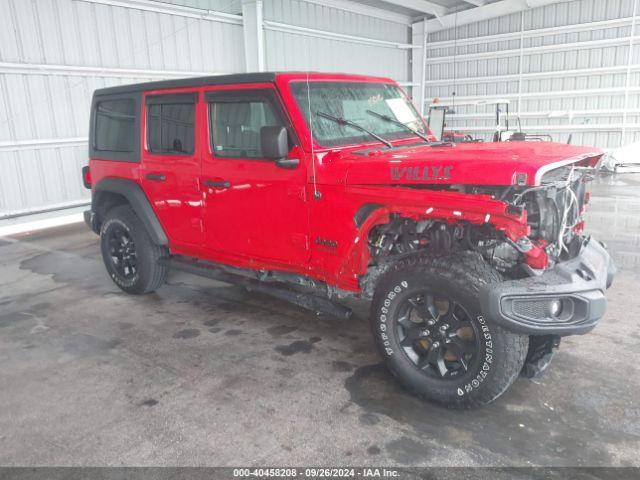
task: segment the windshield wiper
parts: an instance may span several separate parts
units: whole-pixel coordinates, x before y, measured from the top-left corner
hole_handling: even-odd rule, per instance
[[[405,124],[387,115],[381,114],[377,112],[370,110],[366,110],[367,113],[371,115],[379,118],[386,121],[400,126],[406,130],[423,139],[428,144],[432,143],[427,136],[417,131]]]
[[[331,115],[327,114],[323,112],[317,112],[317,115],[323,118],[333,121],[339,125],[345,126],[349,126],[356,129],[368,134],[369,135],[385,145],[390,148],[393,148],[393,145],[388,141],[376,134],[370,131],[356,123],[345,119],[341,117],[335,117]]]

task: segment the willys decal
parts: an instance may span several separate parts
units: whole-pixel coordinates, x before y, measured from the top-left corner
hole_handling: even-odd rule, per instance
[[[391,181],[405,180],[410,181],[440,181],[449,180],[451,177],[452,166],[433,166],[399,167],[395,166],[390,168]]]

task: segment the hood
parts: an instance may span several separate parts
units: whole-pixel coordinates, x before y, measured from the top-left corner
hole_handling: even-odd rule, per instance
[[[538,185],[543,174],[550,170],[574,163],[595,165],[604,152],[600,149],[547,142],[502,142],[498,143],[463,143],[452,145],[433,146],[425,145],[400,146],[392,150],[364,150],[339,153],[342,161],[335,164],[346,162],[346,184],[351,185],[383,185],[458,184],[481,185],[510,185],[518,183],[522,185]]]

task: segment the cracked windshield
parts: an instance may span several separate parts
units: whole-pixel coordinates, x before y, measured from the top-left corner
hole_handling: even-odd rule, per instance
[[[420,137],[427,134],[425,125],[413,106],[397,86],[377,83],[339,82],[309,82],[308,87],[305,81],[291,83],[292,92],[309,126],[309,93],[312,114],[311,119],[314,139],[320,145],[329,147],[363,143],[376,142],[376,136],[386,141]]]

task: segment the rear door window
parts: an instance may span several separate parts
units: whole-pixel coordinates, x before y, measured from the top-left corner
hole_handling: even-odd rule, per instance
[[[195,94],[178,95],[155,96],[147,98],[147,142],[149,151],[160,154],[183,155],[193,154],[195,145]]]

